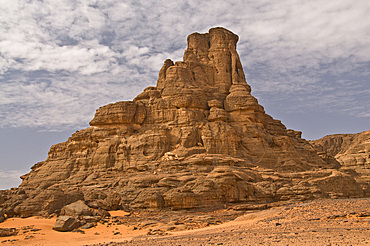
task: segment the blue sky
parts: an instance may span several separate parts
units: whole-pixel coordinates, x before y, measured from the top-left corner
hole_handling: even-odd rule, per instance
[[[239,35],[238,51],[249,83],[252,87],[252,93],[273,117],[281,120],[289,128],[303,131],[303,138],[316,139],[328,134],[358,132],[370,129],[370,17],[370,2],[366,0],[310,0],[284,0],[182,1],[60,0],[56,1],[28,0],[0,0],[0,189],[8,188],[19,184],[19,175],[28,171],[33,164],[46,158],[50,145],[64,141],[75,131],[87,127],[97,108],[109,103],[132,99],[146,87],[155,85],[158,73],[165,59],[181,60],[186,46],[186,36],[194,32],[207,32],[211,27],[222,26]]]

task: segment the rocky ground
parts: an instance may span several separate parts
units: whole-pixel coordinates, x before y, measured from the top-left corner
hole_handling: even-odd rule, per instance
[[[25,219],[15,218],[9,219],[0,224],[0,230],[14,233],[1,238],[0,242],[5,245],[88,245],[93,246],[114,245],[248,245],[370,245],[370,198],[360,198],[358,199],[323,199],[307,202],[302,202],[261,210],[238,211],[233,209],[220,209],[216,211],[193,211],[189,210],[181,211],[173,211],[129,213],[124,213],[117,211],[111,212],[112,216],[90,229],[79,229],[74,232],[59,232],[51,230],[55,219],[29,218]]]
[[[236,219],[235,221],[216,226],[195,230],[176,233],[171,233],[165,236],[157,236],[147,235],[138,237],[123,243],[111,243],[102,245],[365,245],[370,244],[370,199],[361,199],[319,200],[280,207],[252,213],[248,213]]]

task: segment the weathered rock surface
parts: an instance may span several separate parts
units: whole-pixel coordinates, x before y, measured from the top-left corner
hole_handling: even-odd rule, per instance
[[[71,216],[59,216],[56,221],[53,227],[53,230],[64,232],[71,231],[80,227],[80,222],[75,218]]]
[[[80,225],[82,229],[88,229],[95,226],[96,222],[100,221],[106,217],[110,217],[109,212],[101,209],[97,211],[92,209],[86,205],[84,201],[80,200],[65,206],[61,210],[60,215],[57,219],[53,228],[55,230],[64,232],[71,231],[80,227]]]
[[[5,219],[5,214],[3,209],[1,207],[0,210],[0,223],[4,221],[5,221],[6,217]]]
[[[4,237],[13,236],[18,234],[19,230],[18,230],[15,228],[0,228],[0,237]]]
[[[85,204],[82,200],[78,201],[63,207],[60,214],[62,215],[69,216],[77,217],[84,216],[92,216],[96,215],[96,212]]]
[[[8,216],[22,216],[59,214],[65,205],[82,200],[91,208],[113,209],[183,209],[224,206],[231,203],[235,204],[314,199],[320,197],[362,197],[368,188],[360,185],[350,174],[337,170],[341,166],[336,162],[325,161],[307,141],[301,138],[301,133],[288,129],[279,121],[266,114],[263,108],[251,94],[251,88],[246,82],[242,66],[236,48],[238,36],[223,28],[212,28],[205,34],[194,33],[188,37],[188,46],[182,61],[174,62],[167,59],[160,71],[156,87],[148,87],[132,101],[119,102],[98,108],[90,127],[76,132],[67,141],[51,147],[46,160],[33,166],[31,172],[22,176],[23,182],[17,189],[2,192],[0,196],[3,200],[1,205]]]
[[[61,211],[60,215],[72,216],[81,219],[85,220],[88,222],[94,221],[95,222],[99,221],[101,218],[110,217],[110,213],[105,210],[100,208],[95,210],[86,205],[84,201],[80,200],[78,201],[65,206],[61,209]]]
[[[310,142],[318,152],[319,155],[328,160],[336,160],[340,165],[340,171],[345,172],[353,176],[358,183],[362,186],[366,193],[366,196],[370,196],[370,130],[356,134],[341,134],[329,135],[317,140],[311,141]]]
[[[329,135],[317,140],[311,141],[310,142],[317,150],[335,158],[343,166],[354,166],[359,167],[370,168],[370,130],[356,134],[341,134]]]

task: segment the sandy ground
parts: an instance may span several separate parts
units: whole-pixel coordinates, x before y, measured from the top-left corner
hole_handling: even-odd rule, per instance
[[[247,213],[230,222],[193,230],[177,231],[162,231],[161,235],[151,235],[158,227],[139,229],[134,229],[131,225],[99,224],[94,228],[83,230],[84,234],[77,232],[57,232],[52,230],[55,219],[30,218],[24,219],[9,219],[0,224],[0,228],[18,228],[19,232],[17,236],[4,237],[0,238],[0,242],[5,245],[162,245],[277,245],[370,245],[370,198],[363,199],[347,199],[333,200],[325,199],[273,208],[261,211]],[[112,217],[124,216],[122,211],[111,212]]]
[[[1,237],[0,240],[1,244],[6,245],[52,245],[59,246],[70,245],[68,246],[77,245],[83,245],[92,244],[107,243],[112,241],[117,242],[125,241],[138,236],[146,234],[148,230],[134,230],[124,225],[107,226],[99,223],[96,227],[85,230],[80,230],[84,233],[78,232],[60,232],[52,230],[54,224],[56,220],[56,218],[49,219],[32,217],[24,219],[18,218],[11,218],[0,224],[0,228],[16,228],[20,230],[17,236]],[[115,216],[125,215],[126,213],[122,211],[112,211],[110,215]]]

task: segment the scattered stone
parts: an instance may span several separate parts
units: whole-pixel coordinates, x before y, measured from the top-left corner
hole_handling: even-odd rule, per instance
[[[78,229],[74,229],[73,231],[72,229],[72,232],[81,233],[81,234],[85,234],[86,233],[82,230]]]
[[[96,226],[96,223],[94,222],[89,222],[91,223],[87,223],[82,226],[81,225],[81,229],[88,229],[92,228]]]
[[[0,242],[4,243],[9,242],[13,243],[20,240],[16,239],[13,239],[11,240],[4,240]]]
[[[15,228],[0,228],[0,237],[3,237],[14,236],[18,234],[19,230],[18,230]]]
[[[157,222],[159,221],[152,221],[148,220],[150,221],[145,221],[139,224],[141,225],[138,225],[142,228],[144,228],[149,226],[153,226],[159,223]]]
[[[240,205],[236,205],[231,208],[237,211],[241,211],[256,210],[264,210],[268,208],[268,205],[266,204],[244,204]]]
[[[308,219],[308,221],[313,221],[320,220],[320,218],[312,218]]]
[[[159,235],[163,236],[164,235],[168,235],[168,233],[161,229],[153,229],[155,230],[149,229],[147,233],[147,235]]]
[[[101,221],[101,217],[97,216],[82,216],[81,219],[82,220],[88,223],[91,222],[97,222]]]
[[[176,229],[176,226],[167,225],[169,226],[164,226],[163,225],[162,230],[167,231],[171,231]]]

